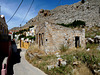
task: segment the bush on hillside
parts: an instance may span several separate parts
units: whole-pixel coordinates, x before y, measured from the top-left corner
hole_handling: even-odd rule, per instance
[[[72,27],[70,28],[82,27],[82,29],[85,25],[85,22],[80,20],[75,21],[77,20],[74,21],[74,22],[67,24],[62,23],[57,25],[61,25],[65,27]]]

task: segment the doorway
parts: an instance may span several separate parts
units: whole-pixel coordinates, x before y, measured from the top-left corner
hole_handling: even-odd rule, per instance
[[[79,36],[76,36],[75,39],[75,46],[76,48],[80,47],[80,40]]]

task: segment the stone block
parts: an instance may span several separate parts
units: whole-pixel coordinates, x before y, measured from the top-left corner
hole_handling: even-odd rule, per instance
[[[50,70],[55,67],[53,66],[55,65],[50,65],[46,67],[48,68],[46,69]]]

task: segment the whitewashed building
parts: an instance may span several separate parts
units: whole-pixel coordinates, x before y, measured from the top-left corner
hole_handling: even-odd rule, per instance
[[[9,34],[10,37],[11,35],[11,41],[13,38],[13,32],[11,30],[8,34]]]
[[[34,26],[28,29],[30,30],[27,32],[26,31],[26,36],[34,36],[35,34],[35,28],[37,27]]]
[[[19,40],[18,39],[20,35],[20,34],[16,35],[15,36],[15,40]]]

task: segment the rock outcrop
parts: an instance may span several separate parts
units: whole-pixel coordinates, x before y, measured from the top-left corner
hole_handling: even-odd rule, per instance
[[[62,23],[67,24],[73,22],[75,20],[81,20],[86,22],[86,26],[92,27],[93,26],[100,26],[100,0],[85,0],[85,2],[83,3],[80,1],[77,3],[71,5],[67,5],[59,6],[52,10],[47,10],[41,9],[38,14],[35,18],[33,18],[26,23],[23,27],[23,28],[28,27],[32,25],[37,25],[43,23],[44,21],[48,21],[56,24],[58,23]]]

